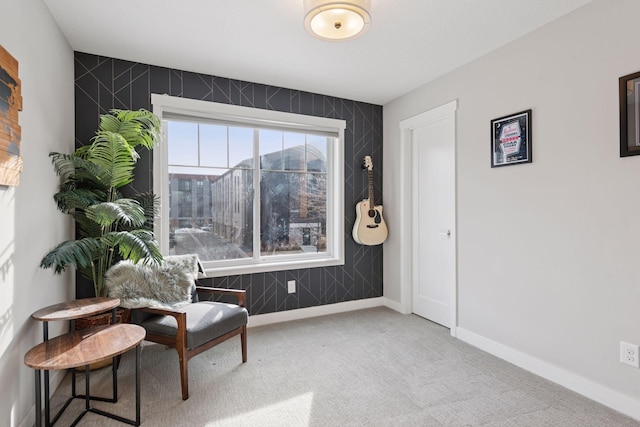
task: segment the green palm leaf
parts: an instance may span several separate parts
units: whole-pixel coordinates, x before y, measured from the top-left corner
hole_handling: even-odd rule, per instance
[[[77,169],[87,165],[87,162],[83,159],[74,154],[66,154],[54,152],[50,152],[49,156],[51,159],[55,172],[59,176],[63,179],[67,179],[68,177],[73,176]]]
[[[70,213],[77,209],[84,209],[94,204],[101,202],[104,198],[104,194],[105,193],[83,188],[68,188],[60,191],[54,195],[54,200],[55,200],[59,210],[65,213]]]
[[[135,149],[129,145],[125,139],[119,134],[111,132],[98,132],[92,141],[92,143],[87,153],[87,159],[100,167],[100,177],[102,182],[113,188],[119,188],[132,182],[134,178],[133,173],[136,162],[139,156]]]
[[[100,166],[89,161],[79,155],[77,150],[75,154],[70,155],[53,152],[49,154],[56,173],[61,179],[61,185],[60,190],[63,191],[78,188],[89,188],[95,191],[105,191],[109,188],[101,180],[100,176],[105,174],[100,171]]]
[[[81,238],[98,238],[103,235],[104,231],[102,227],[97,223],[87,218],[84,211],[77,211],[73,213],[73,217],[76,223],[76,230],[78,234]]]
[[[131,198],[137,201],[143,209],[146,220],[142,228],[152,230],[155,217],[159,216],[160,203],[160,199],[152,192],[146,192],[133,195]],[[125,225],[122,229],[128,229]]]
[[[117,133],[123,136],[127,143],[132,147],[142,146],[150,150],[159,138],[160,121],[159,118],[149,111],[143,110],[135,111],[112,109],[109,115],[101,115],[100,130],[110,132]]]
[[[89,220],[93,221],[103,227],[108,227],[117,222],[127,226],[140,227],[145,223],[146,219],[144,210],[137,201],[130,199],[120,199],[113,202],[104,202],[90,206],[85,210],[86,216]]]
[[[48,253],[42,260],[40,266],[42,268],[49,268],[54,267],[55,274],[60,274],[69,266],[73,266],[79,269],[89,267],[96,258],[100,252],[102,247],[100,241],[92,238],[85,238],[85,239],[65,241],[61,243]]]
[[[145,259],[145,262],[157,262],[162,259],[157,242],[153,237],[153,233],[146,230],[136,230],[132,231],[120,231],[107,233],[102,237],[102,241],[109,247],[117,248],[119,255],[124,259],[129,259],[136,263],[141,260]]]

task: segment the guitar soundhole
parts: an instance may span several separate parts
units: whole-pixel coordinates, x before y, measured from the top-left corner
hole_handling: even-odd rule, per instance
[[[374,224],[380,224],[382,220],[379,210],[372,209],[368,211],[368,216],[373,219]]]

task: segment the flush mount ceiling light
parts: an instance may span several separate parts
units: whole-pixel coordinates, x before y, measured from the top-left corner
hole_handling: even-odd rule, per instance
[[[356,38],[364,34],[369,28],[371,21],[369,12],[370,0],[345,0],[341,1],[321,0],[304,0],[305,12],[305,17],[304,24],[307,31],[313,36],[323,40],[332,41],[342,41]]]

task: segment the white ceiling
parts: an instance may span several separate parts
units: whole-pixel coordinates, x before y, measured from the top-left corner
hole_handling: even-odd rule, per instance
[[[363,37],[351,41],[334,43],[317,40],[306,33],[303,24],[304,15],[303,0],[43,0],[74,50],[155,65],[312,92],[382,105],[428,82],[592,1],[588,0],[371,0],[372,27]]]

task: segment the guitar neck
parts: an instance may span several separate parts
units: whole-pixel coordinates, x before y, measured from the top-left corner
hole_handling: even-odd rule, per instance
[[[374,209],[375,205],[374,201],[373,180],[373,172],[372,170],[368,170],[368,175],[369,195],[369,199],[370,209]]]

